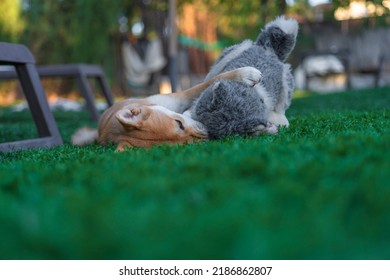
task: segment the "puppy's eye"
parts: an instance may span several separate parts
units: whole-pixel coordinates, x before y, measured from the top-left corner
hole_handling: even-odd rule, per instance
[[[179,120],[175,120],[181,130],[184,130],[185,129],[181,121]]]

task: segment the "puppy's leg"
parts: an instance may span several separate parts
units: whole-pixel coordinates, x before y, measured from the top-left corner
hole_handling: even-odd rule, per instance
[[[252,86],[260,82],[262,75],[260,71],[255,68],[251,67],[244,67],[226,72],[218,75],[204,82],[182,92],[175,93],[164,95],[154,95],[147,98],[148,102],[163,106],[170,110],[178,113],[182,113],[188,109],[196,98],[198,98],[203,91],[217,80],[223,79],[227,79],[240,81]]]
[[[202,83],[184,91],[170,94],[163,96],[171,99],[171,104],[175,104],[176,108],[167,108],[176,112],[181,113],[188,109],[191,105],[194,100],[199,97],[202,92],[216,81],[225,79],[226,80],[234,80],[238,81],[243,82],[250,86],[254,86],[260,82],[262,78],[261,72],[255,68],[248,66],[246,66],[223,73],[216,76]]]
[[[199,97],[202,91],[204,90],[212,84],[217,80],[225,79],[226,80],[234,80],[243,82],[251,86],[253,86],[257,84],[261,81],[262,77],[262,72],[257,69],[253,67],[246,66],[222,73],[200,84],[181,93],[186,96],[194,96]]]

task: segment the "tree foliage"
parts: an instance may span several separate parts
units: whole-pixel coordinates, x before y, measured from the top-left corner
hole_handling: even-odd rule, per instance
[[[334,8],[343,7],[348,7],[352,1],[353,2],[355,1],[353,0],[333,0],[331,1],[334,7]],[[366,5],[373,4],[380,7],[387,7],[384,4],[385,1],[381,0],[370,0],[368,1],[364,1]]]
[[[0,5],[0,35],[3,41],[17,41],[26,44],[33,51],[38,63],[64,63],[77,62],[106,64],[106,60],[113,60],[109,55],[112,44],[112,36],[118,29],[118,18],[122,15],[130,17],[147,2],[139,0],[48,0],[1,0]],[[280,1],[261,0],[257,1],[247,0],[240,1],[222,0],[177,0],[179,6],[186,2],[196,2],[209,11],[215,19],[219,34],[223,38],[237,41],[243,38],[252,38],[257,36],[260,27],[277,15],[286,13],[289,8],[284,0]],[[144,8],[159,10],[167,10],[168,1],[160,0],[150,0]],[[149,18],[148,21],[157,21],[157,18]],[[308,0],[299,0],[297,4]]]
[[[272,19],[277,15],[285,13],[287,9],[287,5],[285,1],[278,1],[262,0],[258,1],[246,0],[239,1],[223,0],[179,0],[179,6],[185,3],[194,3],[197,8],[206,9],[214,18],[220,36],[233,41],[237,41],[243,38],[256,37],[259,31],[259,28],[264,25],[264,23]]]
[[[24,23],[20,16],[21,12],[21,5],[20,0],[0,0],[0,41],[16,41],[18,37],[23,30],[24,26]]]
[[[109,45],[109,34],[115,29],[119,8],[118,1],[106,0],[101,0],[97,2],[93,0],[69,0],[65,1],[59,0],[55,1],[51,0],[30,0],[29,8],[24,11],[24,17],[29,24],[26,27],[23,40],[33,51],[36,55],[39,63],[61,63],[74,62],[95,63],[99,62],[107,56]]]

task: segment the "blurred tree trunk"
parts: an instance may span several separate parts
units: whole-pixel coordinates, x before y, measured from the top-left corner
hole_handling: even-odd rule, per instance
[[[280,3],[280,8],[281,14],[285,14],[287,11],[287,2],[285,0],[281,0]]]

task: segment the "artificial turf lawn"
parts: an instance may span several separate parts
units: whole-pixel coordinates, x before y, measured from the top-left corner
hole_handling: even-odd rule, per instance
[[[295,100],[287,114],[291,127],[280,131],[278,136],[264,136],[252,138],[229,137],[223,140],[179,146],[161,146],[150,149],[131,149],[122,153],[114,153],[114,146],[102,147],[95,145],[80,148],[66,145],[49,150],[41,149],[0,154],[0,259],[390,259],[390,88],[384,88],[322,96],[316,96]],[[35,133],[33,125],[22,125],[28,119],[26,113],[13,114],[1,109],[0,142],[10,135],[18,137]],[[55,113],[62,136],[67,140],[76,127],[86,123],[87,114]]]

